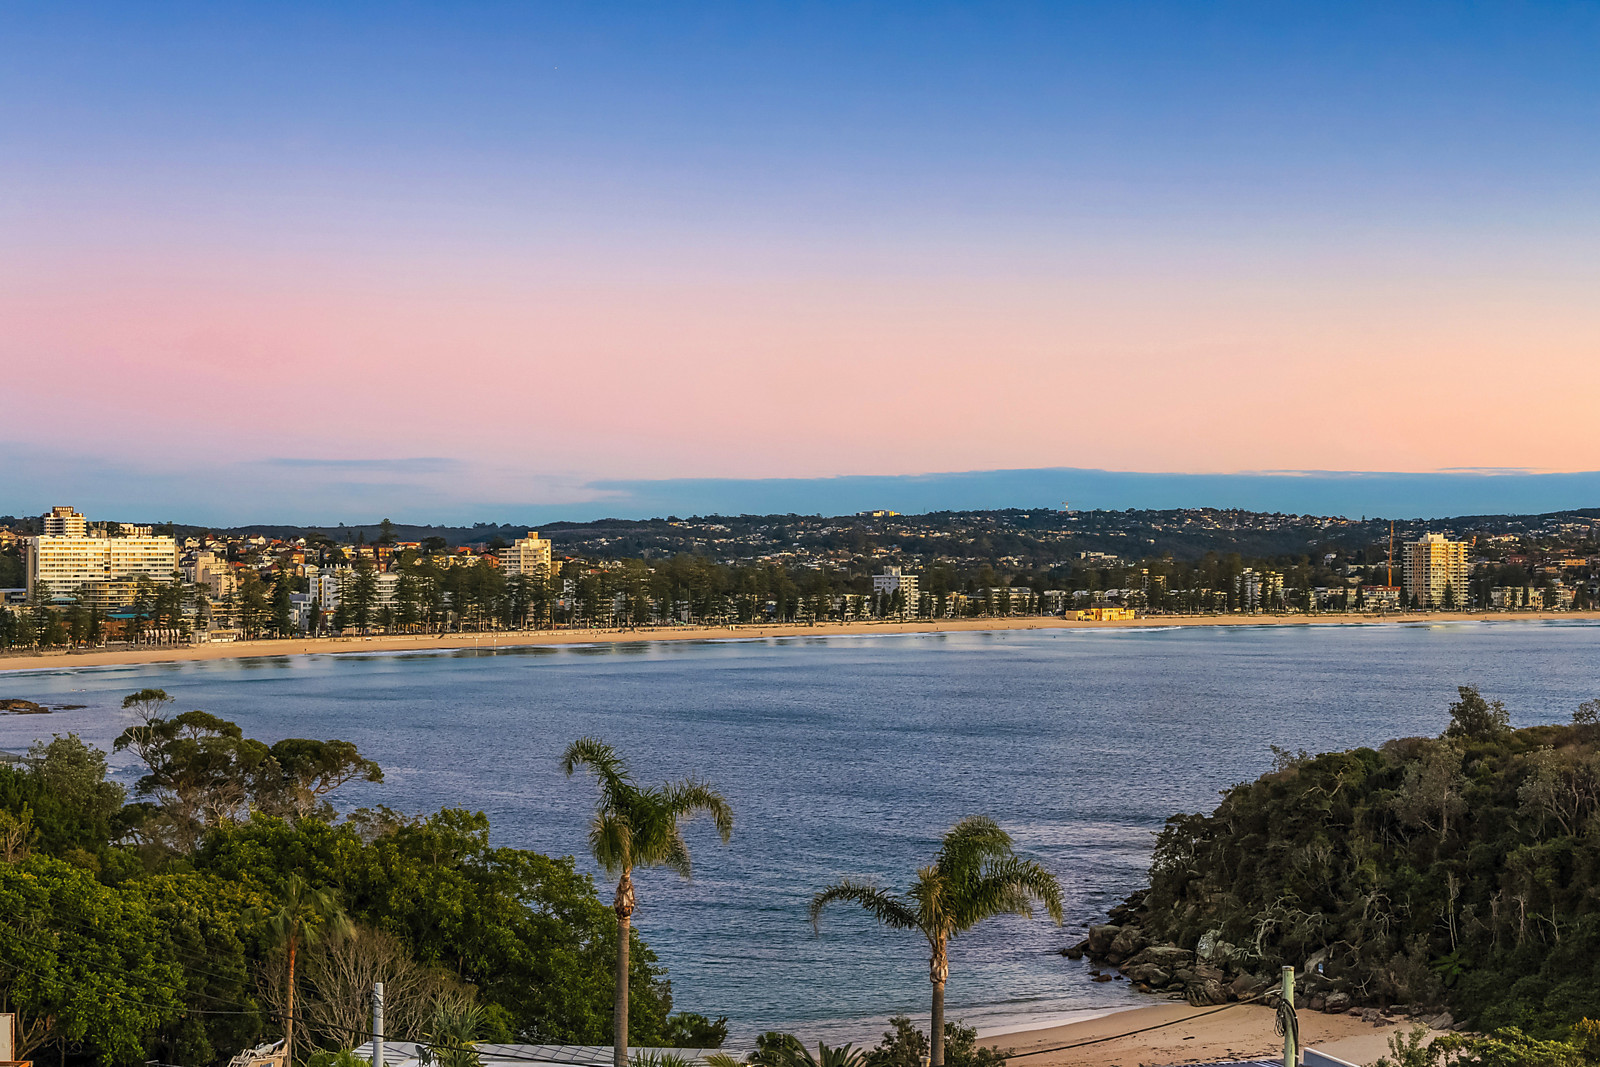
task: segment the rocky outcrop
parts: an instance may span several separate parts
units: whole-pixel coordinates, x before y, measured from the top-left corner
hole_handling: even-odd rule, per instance
[[[1115,979],[1105,968],[1114,968],[1141,992],[1166,995],[1200,1007],[1257,999],[1274,1004],[1281,981],[1280,968],[1223,939],[1216,930],[1200,937],[1192,948],[1150,939],[1142,892],[1109,910],[1106,923],[1090,926],[1086,938],[1060,951],[1071,959],[1087,959],[1096,966],[1091,969],[1092,981],[1103,982]],[[1434,1022],[1441,1009],[1365,1003],[1359,989],[1349,985],[1340,964],[1325,951],[1308,960],[1296,983],[1296,1000],[1303,1010],[1385,1016],[1399,1014]]]
[[[48,714],[51,709],[43,705],[28,700],[15,698],[0,698],[0,713],[29,714]]]

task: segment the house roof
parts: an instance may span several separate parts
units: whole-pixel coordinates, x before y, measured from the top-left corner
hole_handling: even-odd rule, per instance
[[[500,1044],[479,1042],[474,1046],[483,1064],[525,1064],[562,1065],[566,1067],[612,1067],[615,1052],[611,1046]],[[631,1048],[630,1058],[649,1058],[659,1055],[669,1055],[680,1058],[691,1064],[704,1064],[706,1057],[721,1051],[716,1049],[662,1048]],[[411,1067],[419,1062],[419,1045],[413,1042],[385,1041],[383,1061],[386,1067]],[[370,1041],[353,1049],[357,1058],[370,1062],[372,1050]]]

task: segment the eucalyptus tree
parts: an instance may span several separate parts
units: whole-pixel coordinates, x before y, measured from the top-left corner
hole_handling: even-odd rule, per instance
[[[949,941],[987,919],[1004,913],[1032,917],[1034,904],[1041,904],[1058,926],[1062,921],[1061,891],[1056,877],[1038,863],[1015,855],[1010,836],[987,816],[973,816],[963,819],[944,835],[940,850],[931,864],[918,870],[916,881],[904,895],[897,895],[861,881],[845,879],[820,891],[811,902],[810,917],[817,928],[826,905],[838,901],[857,903],[891,929],[916,930],[926,938],[930,952],[929,975],[932,986],[931,1039],[931,1067],[944,1067],[944,1007]]]
[[[630,928],[636,899],[631,872],[640,867],[664,867],[687,879],[692,875],[691,855],[681,832],[683,823],[696,815],[709,815],[724,844],[729,840],[733,825],[732,810],[725,798],[709,784],[690,777],[658,787],[642,787],[633,780],[626,763],[611,746],[594,737],[583,737],[572,743],[563,755],[562,768],[569,777],[583,767],[596,778],[600,794],[589,829],[589,847],[599,867],[618,879],[613,906],[618,926],[618,938],[614,1019],[614,1067],[628,1067],[628,1017]]]

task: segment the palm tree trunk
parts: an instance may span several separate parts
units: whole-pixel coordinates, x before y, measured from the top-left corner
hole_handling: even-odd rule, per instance
[[[630,952],[630,921],[635,901],[630,870],[624,869],[618,884],[614,904],[618,925],[618,948],[614,1013],[614,1067],[628,1067],[629,956]]]
[[[948,965],[947,946],[941,942],[935,946],[930,962],[930,979],[933,988],[930,1027],[931,1052],[930,1067],[945,1067],[945,989],[948,976]]]
[[[295,939],[292,935],[288,941],[285,1041],[286,1062],[293,1063],[294,1009],[296,946]]]

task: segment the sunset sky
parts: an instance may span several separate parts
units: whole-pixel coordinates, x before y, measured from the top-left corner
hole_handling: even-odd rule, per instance
[[[1600,470],[1600,6],[1592,4],[375,4],[6,4],[0,17],[0,514],[61,504],[192,521],[458,520],[629,511],[624,482],[873,475],[1064,467],[1138,472]]]

